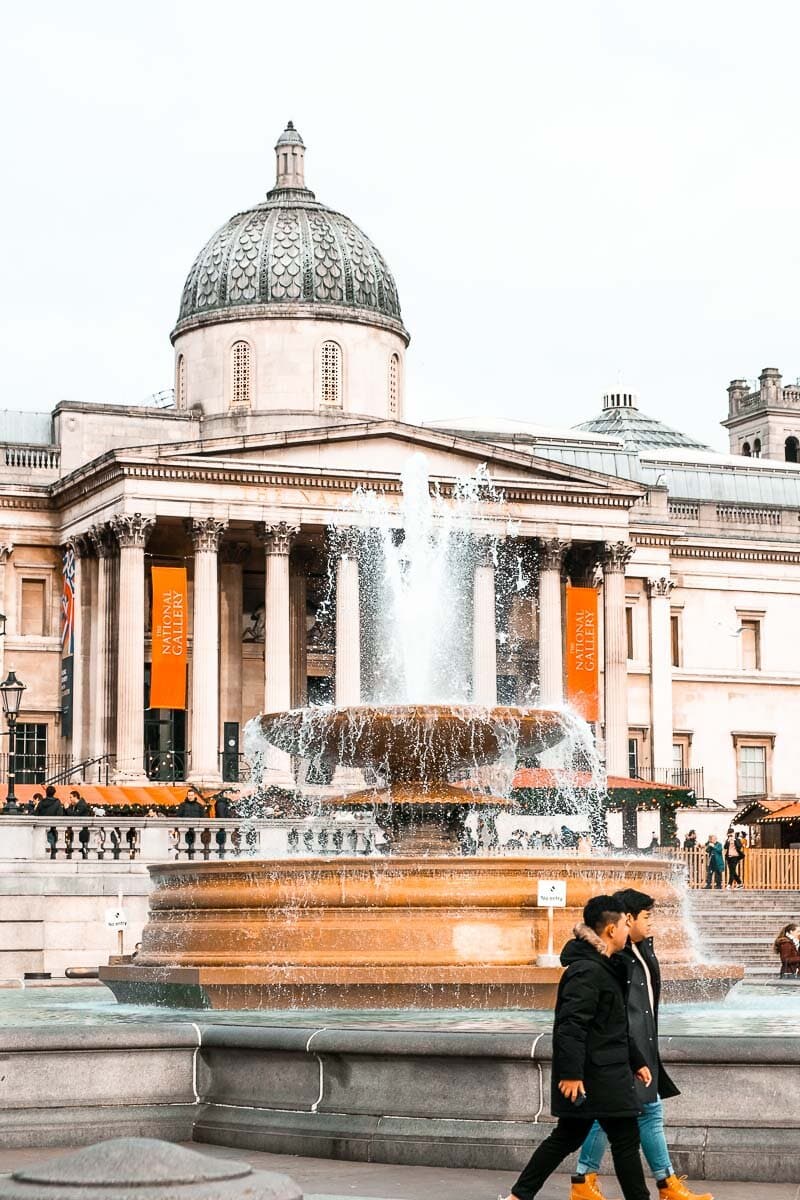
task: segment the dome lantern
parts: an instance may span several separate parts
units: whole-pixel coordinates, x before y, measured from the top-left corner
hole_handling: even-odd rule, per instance
[[[276,161],[276,178],[274,188],[266,194],[268,199],[272,199],[287,191],[301,194],[313,200],[315,194],[305,187],[304,172],[304,160],[305,148],[302,138],[290,120],[275,145]]]

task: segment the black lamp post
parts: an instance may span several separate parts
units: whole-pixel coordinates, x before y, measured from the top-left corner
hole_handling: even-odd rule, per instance
[[[15,793],[15,728],[21,704],[22,694],[26,686],[18,680],[14,671],[9,671],[7,678],[0,685],[0,694],[5,715],[9,730],[8,790],[5,806],[5,812],[12,813],[17,811],[17,805]]]

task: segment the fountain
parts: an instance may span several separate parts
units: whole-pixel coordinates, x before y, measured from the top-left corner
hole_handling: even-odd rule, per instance
[[[468,784],[498,765],[547,752],[563,741],[575,719],[560,711],[524,706],[481,707],[464,702],[467,673],[457,659],[463,640],[463,586],[474,547],[475,506],[495,497],[485,479],[461,489],[467,520],[430,496],[426,472],[416,462],[404,480],[406,540],[395,538],[396,513],[383,523],[370,498],[370,523],[382,536],[364,543],[379,559],[365,575],[383,582],[366,601],[385,623],[386,612],[395,614],[396,637],[384,627],[371,686],[376,703],[268,714],[250,723],[248,741],[258,761],[276,750],[313,765],[328,780],[336,768],[369,774],[371,786],[325,797],[327,808],[370,809],[385,834],[388,854],[376,858],[318,857],[162,864],[150,868],[153,884],[148,921],[136,960],[103,968],[100,975],[120,1001],[236,1009],[323,1008],[545,1008],[553,1005],[560,968],[536,963],[546,949],[547,913],[536,906],[539,880],[566,880],[566,907],[555,911],[556,946],[566,941],[589,896],[632,885],[654,896],[659,904],[659,946],[666,998],[719,997],[742,975],[739,968],[698,964],[681,914],[685,868],[670,859],[539,854],[522,857],[475,856],[466,832],[467,813],[510,807],[508,795],[470,791]]]

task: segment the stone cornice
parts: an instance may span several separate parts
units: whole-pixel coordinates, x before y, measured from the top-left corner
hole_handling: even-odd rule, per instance
[[[299,467],[284,469],[253,464],[185,462],[121,459],[103,463],[95,472],[53,487],[55,505],[62,510],[105,489],[115,482],[127,479],[249,486],[351,492],[360,487],[368,487],[385,494],[401,494],[401,483],[398,476],[330,469],[309,471]],[[636,498],[627,494],[593,492],[559,481],[536,483],[498,481],[497,485],[506,499],[513,502],[559,504],[584,507],[624,510],[630,509]],[[456,488],[455,480],[433,477],[430,485],[445,497],[452,497]],[[15,507],[28,508],[29,504],[22,502]]]
[[[685,543],[673,547],[672,553],[675,557],[750,562],[770,562],[792,564],[800,564],[800,550],[781,549],[776,546],[769,546],[750,547],[720,544],[700,544]]]
[[[400,320],[371,309],[359,309],[354,306],[301,302],[274,304],[248,304],[223,308],[193,315],[178,322],[169,336],[174,346],[183,335],[205,326],[263,319],[275,321],[301,319],[320,321],[331,321],[376,327],[395,333],[408,345],[410,341],[410,335]]]

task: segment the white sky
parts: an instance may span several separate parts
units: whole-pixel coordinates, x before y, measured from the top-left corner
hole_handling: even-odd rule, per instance
[[[376,241],[394,271],[411,340],[407,372],[408,419],[491,413],[539,423],[573,424],[598,412],[603,390],[621,383],[640,392],[642,409],[724,449],[727,381],[776,365],[792,381],[800,372],[796,333],[798,261],[797,47],[800,43],[800,7],[794,2],[587,0],[474,3],[238,2],[46,3],[4,6],[0,72],[4,182],[0,190],[2,407],[47,410],[61,399],[136,401],[172,382],[171,331],[185,275],[204,241],[233,213],[260,199],[273,182],[273,142],[291,117],[307,142],[307,181],[321,200],[347,213]]]

